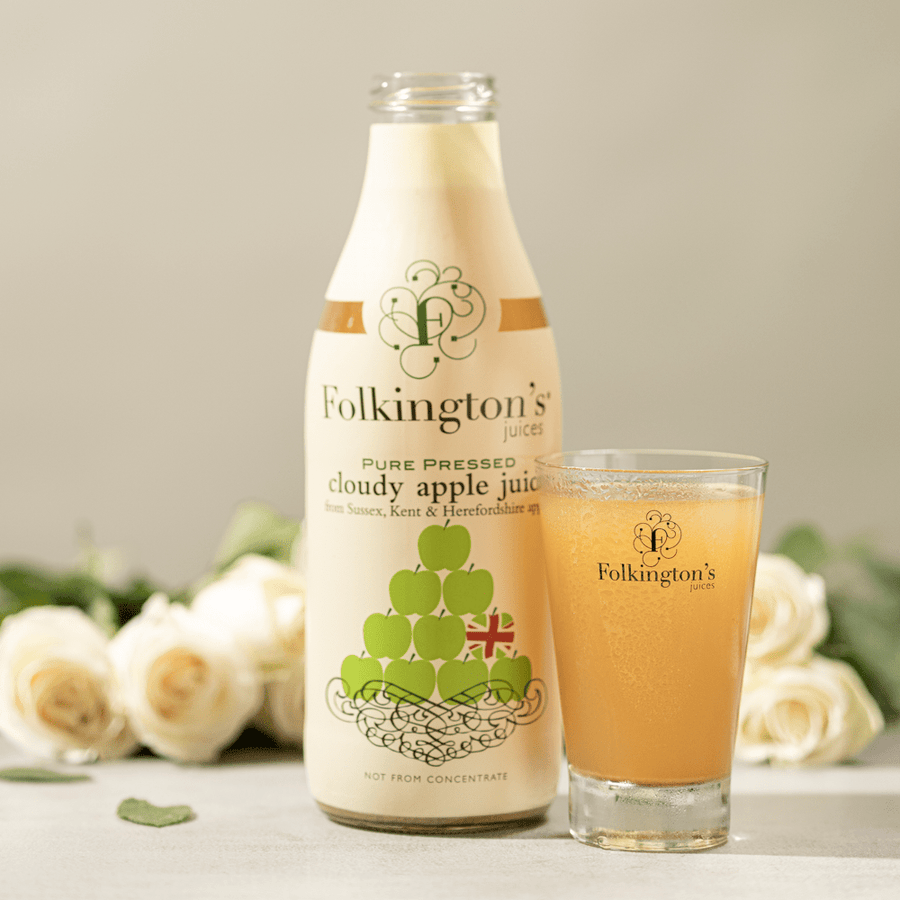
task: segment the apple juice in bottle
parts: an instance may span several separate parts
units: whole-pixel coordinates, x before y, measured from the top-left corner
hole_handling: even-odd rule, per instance
[[[555,350],[536,281],[513,222],[502,175],[492,80],[484,75],[464,74],[393,75],[377,81],[366,171],[357,213],[327,292],[324,310],[312,343],[306,391],[306,512],[308,555],[306,766],[312,795],[330,818],[349,824],[399,831],[455,831],[503,826],[540,817],[555,795],[560,763],[561,736],[541,549],[534,456],[560,449],[560,384]]]

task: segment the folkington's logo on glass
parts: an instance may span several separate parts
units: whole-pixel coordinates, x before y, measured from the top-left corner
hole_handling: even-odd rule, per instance
[[[477,341],[473,336],[483,323],[486,315],[486,303],[479,290],[463,279],[461,268],[452,266],[441,269],[436,263],[423,259],[412,263],[405,272],[406,283],[386,290],[380,300],[381,318],[377,329],[382,341],[399,354],[400,369],[411,378],[424,379],[432,375],[443,359],[457,361],[468,358],[476,349]]]
[[[716,576],[715,571],[707,562],[700,569],[680,568],[674,565],[668,568],[659,564],[676,558],[682,538],[682,530],[669,514],[655,509],[648,511],[643,520],[634,526],[632,547],[640,557],[640,564],[632,561],[620,562],[598,561],[599,580],[617,583],[658,583],[663,589],[675,584],[691,584],[692,589],[711,588]]]
[[[642,565],[649,567],[656,567],[661,559],[671,559],[677,554],[677,545],[681,542],[682,533],[680,527],[672,520],[671,515],[662,513],[656,510],[652,510],[646,514],[645,520],[637,524],[634,528],[634,548],[642,557]]]

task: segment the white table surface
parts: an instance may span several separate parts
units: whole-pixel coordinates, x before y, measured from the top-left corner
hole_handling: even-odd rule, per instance
[[[86,767],[91,781],[65,784],[0,783],[0,899],[81,900],[244,898],[351,898],[355,900],[457,898],[625,898],[717,898],[817,898],[900,898],[900,730],[882,736],[853,763],[819,769],[781,770],[764,767],[736,767],[733,779],[732,837],[726,846],[693,854],[650,854],[605,851],[580,845],[568,835],[565,782],[544,823],[528,830],[466,837],[403,836],[358,830],[334,824],[319,811],[308,792],[300,756],[272,750],[231,750],[216,766],[188,767],[146,757]],[[192,822],[157,830],[118,820],[115,809],[125,797],[139,797],[160,805],[189,804],[197,814]],[[0,767],[36,763],[0,740]]]

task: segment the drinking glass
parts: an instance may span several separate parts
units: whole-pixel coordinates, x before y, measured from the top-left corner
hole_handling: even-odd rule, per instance
[[[729,830],[730,777],[757,556],[767,463],[760,458],[695,451],[593,450],[554,454],[537,459],[543,539],[569,771],[569,814],[571,835],[583,842],[611,849],[644,850],[697,850],[725,843]]]

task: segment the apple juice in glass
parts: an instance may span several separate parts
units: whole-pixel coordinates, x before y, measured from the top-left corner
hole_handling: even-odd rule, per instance
[[[539,459],[542,523],[570,778],[570,824],[573,835],[584,842],[614,849],[687,850],[716,846],[728,839],[729,785],[761,520],[766,464],[755,457],[672,451],[587,451],[552,455]]]
[[[344,824],[399,831],[438,832],[493,828],[540,818],[557,792],[561,735],[540,539],[534,456],[560,449],[560,375],[537,284],[511,217],[502,176],[493,82],[484,74],[430,74],[398,74],[376,80],[367,166],[358,210],[330,285],[311,351],[306,391],[306,488],[308,553],[306,769],[312,794],[326,814]]]

